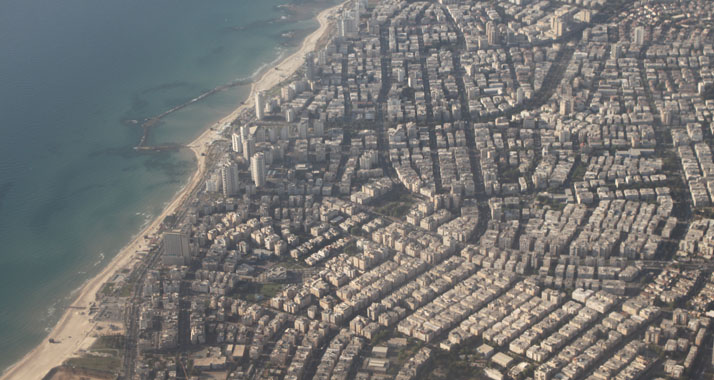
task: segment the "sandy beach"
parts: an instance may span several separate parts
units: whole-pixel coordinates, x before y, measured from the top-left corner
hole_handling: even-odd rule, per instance
[[[216,132],[214,128],[208,128],[187,146],[194,152],[197,163],[197,169],[184,187],[167,206],[162,213],[139,233],[134,239],[121,249],[109,264],[98,274],[83,286],[76,299],[63,315],[46,339],[1,375],[0,380],[13,379],[41,379],[53,368],[60,365],[66,360],[77,355],[91,344],[98,333],[95,329],[98,325],[88,313],[104,283],[108,282],[121,269],[133,266],[140,259],[136,253],[147,248],[146,236],[151,236],[157,233],[164,218],[177,210],[200,182],[206,171],[205,153],[213,142],[221,137]],[[330,29],[331,19],[345,3],[322,11],[317,17],[320,26],[317,30],[305,38],[299,50],[266,71],[252,86],[248,99],[239,107],[218,122],[215,126],[221,126],[232,122],[243,113],[249,111],[253,106],[254,94],[258,91],[271,89],[289,77],[302,66],[305,53],[316,49]],[[49,343],[50,338],[61,343]]]

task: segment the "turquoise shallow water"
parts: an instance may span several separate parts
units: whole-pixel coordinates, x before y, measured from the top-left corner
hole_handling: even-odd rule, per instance
[[[138,128],[125,125],[122,120],[150,117],[194,97],[204,91],[251,74],[286,52],[280,35],[287,30],[316,28],[316,21],[280,21],[283,14],[276,6],[288,0],[151,0],[0,0],[0,369],[6,368],[44,338],[77,288],[100,269],[152,216],[157,214],[187,180],[195,165],[189,152],[137,153],[132,148],[141,136]],[[155,132],[153,141],[186,143],[208,126],[232,110],[247,95],[247,87],[234,87],[169,116]]]

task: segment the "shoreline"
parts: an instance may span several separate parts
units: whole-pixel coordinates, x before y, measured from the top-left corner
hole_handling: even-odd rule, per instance
[[[201,134],[186,146],[195,154],[197,167],[188,181],[154,220],[140,230],[136,237],[126,244],[99,273],[84,283],[78,295],[65,311],[46,338],[18,361],[6,369],[0,376],[0,380],[19,379],[41,379],[54,368],[63,364],[67,359],[78,356],[78,351],[88,348],[94,340],[93,333],[98,325],[88,313],[103,285],[122,269],[127,268],[139,261],[137,253],[149,246],[145,236],[151,236],[157,233],[164,218],[177,210],[205,176],[206,168],[206,159],[204,155],[213,142],[221,138],[213,128],[222,126],[235,120],[253,107],[255,92],[271,89],[289,77],[302,66],[304,56],[307,52],[315,50],[330,28],[330,18],[347,2],[344,2],[323,10],[316,17],[320,27],[304,39],[299,49],[273,66],[267,68],[257,81],[253,83],[247,99],[232,112],[204,130]],[[61,343],[49,343],[49,339],[55,339]]]

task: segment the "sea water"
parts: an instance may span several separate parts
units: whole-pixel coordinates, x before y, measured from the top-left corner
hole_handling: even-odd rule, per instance
[[[278,7],[284,0],[0,0],[0,371],[10,365],[45,338],[81,285],[101,270],[130,238],[152,219],[187,181],[195,167],[194,156],[187,150],[167,152],[138,152],[133,149],[141,137],[141,129],[127,121],[153,117],[212,88],[252,75],[263,65],[289,52],[281,36],[285,31],[315,29],[318,23],[313,19],[293,20]],[[185,144],[236,107],[247,96],[248,86],[236,86],[168,116],[152,133],[150,142]]]

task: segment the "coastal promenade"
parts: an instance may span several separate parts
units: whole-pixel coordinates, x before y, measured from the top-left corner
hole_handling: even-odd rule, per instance
[[[139,258],[136,253],[147,249],[149,241],[145,238],[157,234],[165,217],[174,213],[181,207],[206,173],[206,153],[213,142],[222,137],[211,128],[207,129],[187,146],[195,153],[197,169],[182,190],[177,194],[160,215],[141,231],[131,242],[121,249],[108,265],[98,274],[82,287],[76,299],[62,316],[45,340],[2,374],[0,380],[20,379],[24,380],[41,379],[53,368],[60,365],[66,360],[75,356],[81,350],[88,348],[96,338],[96,329],[97,325],[89,311],[103,285],[122,269],[132,267]],[[244,103],[218,122],[217,127],[232,122],[245,113],[250,111],[254,104],[254,94],[258,91],[271,89],[289,77],[302,66],[305,54],[318,48],[320,44],[329,34],[333,17],[345,3],[341,4],[318,13],[319,28],[304,40],[299,50],[283,60],[274,67],[268,68],[262,76],[252,86],[250,95]],[[50,338],[59,343],[50,343]]]

